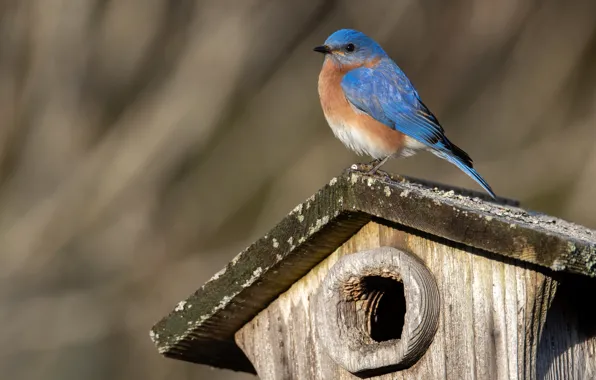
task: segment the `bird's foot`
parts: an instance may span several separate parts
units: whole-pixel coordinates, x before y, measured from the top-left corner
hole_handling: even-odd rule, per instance
[[[378,168],[376,165],[365,174],[369,175],[373,175],[377,173],[378,169]]]
[[[392,156],[388,156],[383,159],[378,159],[374,160],[369,164],[374,166],[372,168],[367,174],[369,175],[372,175],[376,173],[378,169],[386,163],[391,157]]]
[[[351,167],[352,170],[358,171],[366,175],[372,175],[377,174],[379,175],[378,171],[381,166],[385,164],[390,157],[387,157],[383,159],[376,159],[368,163],[363,163],[353,164]],[[380,174],[387,179],[391,178],[389,174],[383,172]]]
[[[368,163],[357,163],[350,166],[352,170],[361,172],[365,174],[373,174],[376,170],[373,171],[381,161],[380,159],[376,159]]]
[[[368,168],[369,166],[370,168],[367,172],[368,175],[372,175],[375,174],[383,160],[379,159],[375,159],[367,164]]]

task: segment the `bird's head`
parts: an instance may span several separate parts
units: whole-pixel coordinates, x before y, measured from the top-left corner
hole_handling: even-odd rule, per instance
[[[359,67],[373,63],[386,56],[386,54],[379,44],[363,33],[352,29],[342,29],[335,32],[329,36],[323,45],[316,47],[312,50],[325,54],[328,59],[332,59],[335,63],[345,67],[354,68]]]

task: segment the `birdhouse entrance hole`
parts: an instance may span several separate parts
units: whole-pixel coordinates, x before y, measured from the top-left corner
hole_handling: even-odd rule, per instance
[[[348,371],[360,377],[370,377],[410,367],[422,356],[430,344],[437,329],[440,300],[437,286],[433,276],[423,263],[413,255],[391,247],[380,247],[375,249],[353,253],[341,257],[329,271],[317,291],[312,311],[319,338],[329,357]]]
[[[363,285],[363,289],[367,295],[367,304],[368,333],[373,341],[380,342],[396,339],[400,339],[402,334],[406,311],[406,302],[403,283],[392,278],[379,276],[367,276],[362,279]]]

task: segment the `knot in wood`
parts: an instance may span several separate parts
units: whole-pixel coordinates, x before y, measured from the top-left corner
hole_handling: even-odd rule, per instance
[[[423,355],[432,341],[438,325],[440,302],[438,288],[432,275],[420,260],[409,254],[391,247],[383,247],[372,250],[360,252],[342,257],[328,273],[315,297],[315,306],[312,310],[318,336],[330,357],[347,370],[361,377],[375,376],[410,367]]]

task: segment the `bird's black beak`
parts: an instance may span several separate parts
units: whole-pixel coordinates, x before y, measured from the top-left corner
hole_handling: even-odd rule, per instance
[[[320,53],[327,54],[331,52],[330,48],[328,46],[324,45],[320,46],[318,46],[313,49],[315,51]]]

